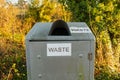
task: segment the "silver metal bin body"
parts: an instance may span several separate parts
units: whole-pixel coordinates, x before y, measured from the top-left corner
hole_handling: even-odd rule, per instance
[[[53,23],[43,23],[37,22],[39,23],[36,23],[27,35],[26,38],[26,52],[27,68],[27,72],[28,80],[94,80],[94,65],[95,47],[95,38],[88,26],[83,22],[68,22],[67,24],[70,31],[71,35],[67,36],[61,35],[52,35],[54,36],[49,35],[49,32]]]

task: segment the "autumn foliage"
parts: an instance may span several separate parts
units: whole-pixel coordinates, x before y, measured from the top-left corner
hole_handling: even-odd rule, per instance
[[[58,19],[61,19],[67,21],[82,22],[86,22],[93,32],[96,38],[96,46],[95,73],[95,80],[120,80],[119,73],[120,75],[120,1],[118,0],[66,0],[29,0],[32,2],[26,2],[23,0],[19,0],[19,4],[13,4],[4,0],[0,0],[0,80],[27,80],[26,67],[25,46],[24,39],[25,41],[25,36],[32,27],[36,22],[52,22]]]

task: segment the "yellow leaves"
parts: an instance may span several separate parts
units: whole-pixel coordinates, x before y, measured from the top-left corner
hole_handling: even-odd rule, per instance
[[[105,8],[105,7],[104,3],[100,3],[99,2],[98,7],[104,10]]]
[[[5,0],[0,0],[0,8],[1,6],[1,5],[5,4]]]
[[[114,9],[113,1],[112,3],[111,1],[105,5],[103,4],[105,3],[99,3],[98,6],[100,9],[107,11],[113,11]]]
[[[17,76],[20,76],[20,73],[17,73]]]
[[[109,16],[107,19],[107,20],[111,20],[112,21],[113,20],[113,16]]]
[[[97,8],[94,8],[93,11],[94,16],[97,12]]]
[[[98,22],[102,21],[104,16],[104,20],[109,21],[113,21],[113,19],[112,14],[114,10],[114,6],[112,1],[107,2],[109,3],[99,3],[97,6],[97,8],[95,8],[94,7],[93,12],[95,16],[95,21]]]
[[[16,67],[16,63],[13,63],[12,68],[14,69]]]
[[[95,19],[96,22],[101,22],[99,21],[103,20],[103,16],[96,16]]]
[[[116,17],[115,18],[120,22],[120,14],[118,14],[114,16]],[[120,13],[120,11],[118,12]]]
[[[17,74],[18,70],[18,69],[14,69],[14,70]]]
[[[111,13],[114,9],[114,6],[112,2],[109,2],[106,6],[106,11],[111,11]]]
[[[13,63],[11,68],[9,70],[8,77],[7,75],[7,80],[12,80],[13,79],[13,75],[12,71],[17,72],[19,71],[16,69],[16,63]]]
[[[11,70],[12,69],[18,76],[21,75],[17,72],[19,72],[17,68],[16,70],[16,63],[13,63]]]
[[[16,69],[16,63],[13,63],[13,64],[11,69],[15,70],[13,71],[17,73],[18,71],[18,69]]]
[[[104,11],[108,11],[113,12],[114,11],[114,7],[118,5],[114,5],[112,1],[109,1],[109,2],[105,4],[106,3],[100,3],[97,5],[98,11],[95,13],[99,14],[101,10],[103,12]],[[95,12],[97,10],[92,10]]]
[[[54,6],[53,11],[51,15],[52,17],[52,21],[55,21],[57,19],[62,19],[66,21],[70,21],[70,17],[71,15],[70,11],[65,10],[65,6],[64,6],[61,4],[56,2]]]
[[[43,0],[43,5],[41,6],[39,12],[38,10],[39,14],[40,22],[51,22],[56,20],[57,19],[62,19],[66,21],[70,21],[70,19],[71,13],[68,11],[66,11],[65,6],[61,4],[56,1],[51,1],[47,0],[49,1],[46,0],[44,2]]]
[[[99,3],[98,6],[100,7],[104,7],[104,4],[103,3]]]

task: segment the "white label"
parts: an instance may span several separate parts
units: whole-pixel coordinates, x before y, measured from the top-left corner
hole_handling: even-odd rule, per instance
[[[91,33],[91,30],[87,27],[70,27],[71,34],[72,33]]]
[[[71,56],[72,52],[71,54],[71,43],[50,43],[52,44],[47,44],[47,56]]]

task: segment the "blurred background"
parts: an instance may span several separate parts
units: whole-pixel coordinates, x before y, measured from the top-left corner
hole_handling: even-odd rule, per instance
[[[0,80],[27,80],[26,67],[25,46],[25,36],[32,27],[36,22],[52,22],[58,19],[61,19],[67,22],[86,22],[93,32],[96,38],[96,52],[95,57],[96,55],[95,62],[95,80],[120,80],[120,0],[0,0]]]

